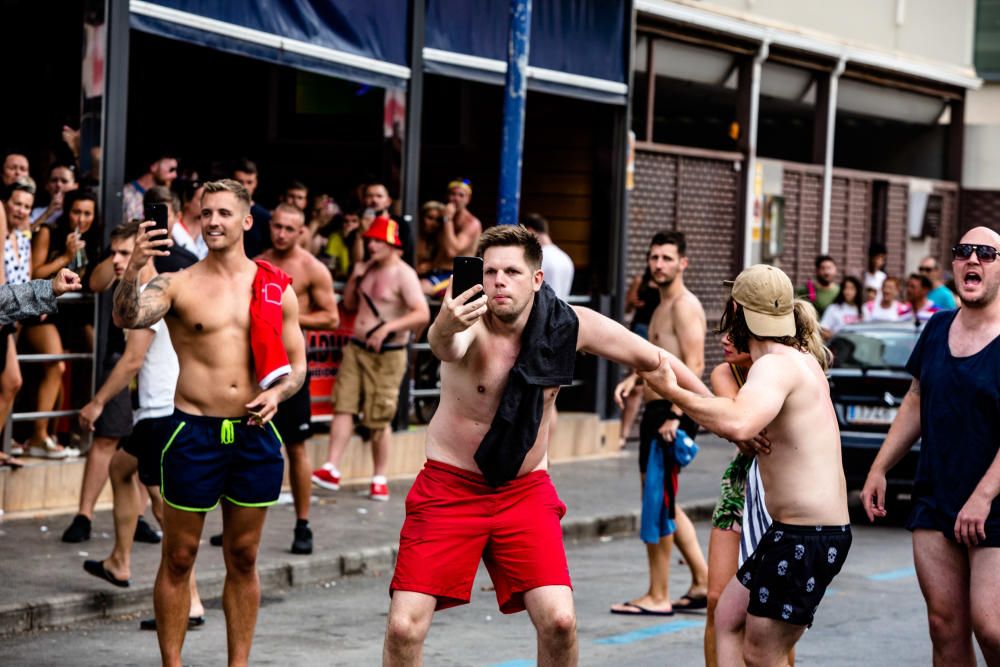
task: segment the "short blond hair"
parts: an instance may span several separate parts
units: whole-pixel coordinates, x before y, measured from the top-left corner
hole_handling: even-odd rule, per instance
[[[281,201],[274,210],[274,213],[282,212],[294,216],[304,225],[305,223],[305,212],[293,205]]]
[[[249,212],[252,200],[249,191],[239,182],[232,179],[220,179],[220,180],[205,182],[203,193],[203,197],[209,194],[224,192],[231,192],[237,199],[243,203]]]

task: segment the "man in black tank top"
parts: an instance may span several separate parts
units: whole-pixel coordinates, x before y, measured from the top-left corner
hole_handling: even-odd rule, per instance
[[[973,633],[988,665],[1000,664],[1000,618],[995,611],[1000,592],[1000,451],[997,437],[1000,427],[1000,264],[997,260],[1000,235],[984,226],[968,231],[953,249],[952,267],[961,307],[935,314],[926,325],[905,369],[915,378],[867,478],[861,498],[869,520],[885,516],[886,473],[907,453],[919,435],[922,442],[912,495],[912,511],[906,526],[911,529],[917,574],[926,603],[935,665],[976,665]]]

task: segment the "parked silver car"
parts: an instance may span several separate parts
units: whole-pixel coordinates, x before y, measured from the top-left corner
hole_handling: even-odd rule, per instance
[[[835,359],[829,374],[831,396],[838,418],[841,434],[842,456],[848,489],[861,489],[868,472],[913,379],[904,369],[921,330],[912,323],[888,324],[884,322],[846,326],[828,342]],[[911,492],[920,446],[919,441],[887,475],[889,498]]]

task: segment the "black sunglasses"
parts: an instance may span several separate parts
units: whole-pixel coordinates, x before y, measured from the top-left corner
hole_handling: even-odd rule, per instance
[[[954,259],[968,260],[974,252],[981,262],[992,262],[997,259],[998,249],[992,246],[975,244],[957,244],[952,249],[952,254]]]

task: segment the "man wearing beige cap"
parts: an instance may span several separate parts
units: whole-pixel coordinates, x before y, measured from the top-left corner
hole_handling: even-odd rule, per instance
[[[679,387],[664,357],[658,370],[642,374],[648,385],[680,407],[704,427],[732,441],[748,441],[766,428],[770,452],[758,457],[762,478],[767,491],[767,508],[774,520],[752,555],[722,593],[719,609],[747,609],[744,640],[724,615],[716,617],[718,664],[784,664],[788,653],[810,624],[829,583],[842,567],[851,544],[845,480],[841,463],[839,431],[826,377],[816,358],[806,352],[807,327],[794,316],[792,283],[781,270],[767,265],[755,265],[743,271],[734,282],[731,294],[738,307],[724,316],[722,329],[729,334],[736,349],[750,354],[754,364],[735,399],[698,396]]]

